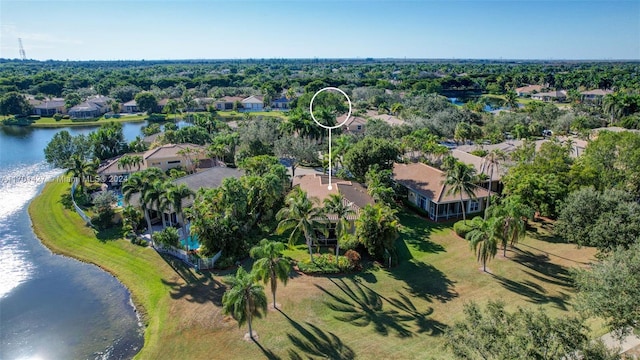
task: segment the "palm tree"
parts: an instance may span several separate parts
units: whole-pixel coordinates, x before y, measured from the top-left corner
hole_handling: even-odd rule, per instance
[[[499,225],[501,227],[499,235],[503,249],[503,256],[506,256],[506,248],[508,241],[511,247],[515,246],[526,234],[526,225],[527,219],[533,218],[534,214],[534,210],[524,204],[519,196],[516,195],[505,198],[500,205],[495,205],[489,208],[490,216],[498,219]]]
[[[273,308],[277,310],[276,296],[277,284],[278,280],[283,282],[284,286],[287,283],[291,269],[291,262],[281,257],[284,250],[284,244],[280,242],[270,241],[263,239],[258,246],[253,247],[250,252],[250,256],[256,260],[253,265],[252,270],[255,274],[257,280],[262,280],[265,284],[270,283],[273,300]]]
[[[289,239],[289,246],[293,246],[300,238],[304,238],[308,247],[311,260],[313,262],[312,249],[312,245],[316,237],[315,231],[320,229],[326,236],[327,232],[325,225],[323,227],[323,220],[326,224],[326,217],[323,212],[322,208],[314,206],[319,202],[315,198],[311,200],[307,197],[307,193],[295,187],[285,199],[285,206],[275,215],[279,222],[276,231],[277,234],[283,234],[285,231],[292,230]]]
[[[65,175],[74,177],[74,178],[78,179],[78,184],[81,191],[84,192],[85,188],[85,180],[89,178],[95,174],[96,168],[95,163],[86,160],[81,156],[76,154],[71,157],[70,167],[66,170]]]
[[[231,288],[224,293],[222,300],[224,313],[232,315],[238,322],[240,327],[247,321],[249,329],[249,337],[254,340],[254,333],[252,330],[252,318],[255,316],[259,318],[262,316],[262,312],[266,312],[267,308],[267,300],[263,286],[256,283],[256,276],[252,273],[248,273],[241,267],[239,267],[235,276],[229,278],[225,281]]]
[[[478,261],[482,262],[483,266],[483,271],[486,272],[486,264],[489,259],[494,257],[497,253],[497,246],[499,237],[500,227],[499,218],[491,218],[488,220],[484,220],[481,218],[476,218],[474,221],[474,229],[469,232],[466,237],[477,256]]]
[[[517,99],[517,94],[514,90],[509,90],[505,95],[505,103],[509,108],[513,110],[517,110],[519,107]]]
[[[133,194],[140,193],[139,203],[146,220],[149,233],[152,231],[152,225],[148,211],[147,204],[144,200],[145,196],[151,185],[155,181],[164,178],[164,173],[158,168],[152,168],[132,174],[125,182],[122,189],[123,189],[124,201],[128,204]]]
[[[130,170],[132,165],[133,159],[130,155],[124,155],[118,159],[118,169],[121,169]]]
[[[173,211],[175,211],[177,216],[181,217],[183,209],[182,204],[183,199],[189,198],[194,196],[195,194],[192,190],[188,188],[186,184],[178,184],[168,183],[163,199],[162,208],[169,208],[169,205]],[[170,216],[169,223],[171,227],[172,221]]]
[[[484,219],[487,220],[487,210],[490,205],[491,189],[493,179],[494,171],[499,172],[499,163],[506,160],[506,155],[503,151],[498,149],[494,149],[487,154],[483,159],[482,168],[488,172],[489,172],[489,180],[487,190],[487,201],[485,209]]]
[[[339,244],[340,240],[344,235],[348,234],[351,229],[351,224],[347,218],[350,215],[356,214],[349,204],[348,206],[340,194],[330,194],[329,197],[324,199],[324,212],[327,214],[333,214],[337,216],[337,221],[335,230],[336,234],[336,263],[338,263],[339,249]]]
[[[459,194],[460,198],[460,204],[462,208],[463,219],[466,224],[466,213],[464,207],[463,194],[472,199],[476,199],[474,182],[476,177],[474,168],[460,162],[456,162],[454,166],[446,172],[446,177],[443,183],[448,186],[447,195],[454,195]]]
[[[140,198],[146,205],[148,209],[155,208],[160,214],[162,222],[163,227],[165,226],[164,211],[167,205],[167,201],[163,201],[166,195],[167,184],[161,180],[154,180],[151,184],[146,190],[143,197]]]
[[[142,156],[138,155],[132,155],[134,156],[130,156],[130,166],[136,166],[138,171],[139,169],[140,171],[140,166],[144,163],[143,158]]]

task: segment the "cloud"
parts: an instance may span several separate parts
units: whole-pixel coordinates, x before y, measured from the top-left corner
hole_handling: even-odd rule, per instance
[[[2,48],[17,48],[17,39],[21,37],[25,49],[47,49],[52,48],[57,45],[83,45],[82,41],[78,39],[74,39],[50,33],[24,32],[19,31],[18,27],[14,24],[9,23],[0,25],[0,39],[3,39],[2,43]],[[12,42],[16,44],[15,47],[6,43],[6,42],[10,43]]]

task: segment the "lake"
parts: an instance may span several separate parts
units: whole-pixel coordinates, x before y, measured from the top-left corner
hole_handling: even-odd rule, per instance
[[[40,360],[59,359],[131,359],[143,346],[143,330],[131,301],[129,291],[111,275],[92,265],[83,263],[73,259],[53,254],[41,244],[32,231],[27,209],[29,203],[41,190],[45,180],[60,174],[61,170],[52,168],[44,162],[44,147],[59,129],[37,129],[0,126],[0,275],[0,359],[36,359]],[[145,123],[124,123],[125,138],[129,141],[140,135],[140,129]],[[96,128],[74,128],[67,129],[72,135],[87,134]]]

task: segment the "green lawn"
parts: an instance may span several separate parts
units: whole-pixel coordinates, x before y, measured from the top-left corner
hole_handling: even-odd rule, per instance
[[[124,115],[118,118],[108,118],[102,117],[95,119],[82,120],[74,119],[76,120],[64,119],[57,121],[51,117],[43,117],[31,124],[30,127],[44,128],[78,126],[96,126],[111,122],[141,122],[146,120],[147,115],[137,115],[134,114],[130,115]]]
[[[76,213],[60,208],[59,199],[68,188],[65,184],[51,183],[30,207],[36,233],[52,250],[95,263],[118,276],[131,291],[137,304],[145,309],[147,326],[145,346],[138,358],[238,358],[339,358],[422,359],[426,358],[445,359],[452,358],[442,347],[441,333],[456,320],[462,319],[463,304],[473,301],[503,300],[511,310],[517,305],[543,307],[556,317],[571,313],[573,293],[568,274],[570,267],[581,266],[593,258],[596,250],[559,243],[548,233],[548,224],[538,225],[517,248],[507,252],[507,259],[500,255],[489,263],[490,274],[483,273],[467,243],[452,232],[450,225],[432,224],[408,212],[401,212],[401,236],[397,242],[401,264],[390,270],[370,267],[363,273],[327,277],[295,274],[286,287],[279,285],[278,298],[282,311],[270,311],[265,318],[255,321],[254,326],[259,335],[259,345],[244,341],[246,326],[239,328],[234,320],[220,313],[221,297],[224,290],[220,276],[234,271],[197,274],[169,259],[165,260],[150,249],[133,246],[122,240],[100,241],[91,229],[85,228]],[[293,257],[307,256],[303,246],[286,253]],[[604,329],[596,328],[594,333],[601,333]]]

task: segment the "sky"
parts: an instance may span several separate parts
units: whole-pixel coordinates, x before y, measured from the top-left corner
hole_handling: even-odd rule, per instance
[[[420,1],[364,0],[330,1],[290,0],[286,1],[148,0],[70,0],[64,1],[0,0],[0,58],[19,58],[18,38],[22,39],[27,58],[41,60],[126,60],[288,58],[369,58],[510,59],[586,59],[591,60],[640,59],[640,0],[611,0],[589,1],[539,0],[535,1],[515,0],[488,1],[482,0],[428,0]]]

